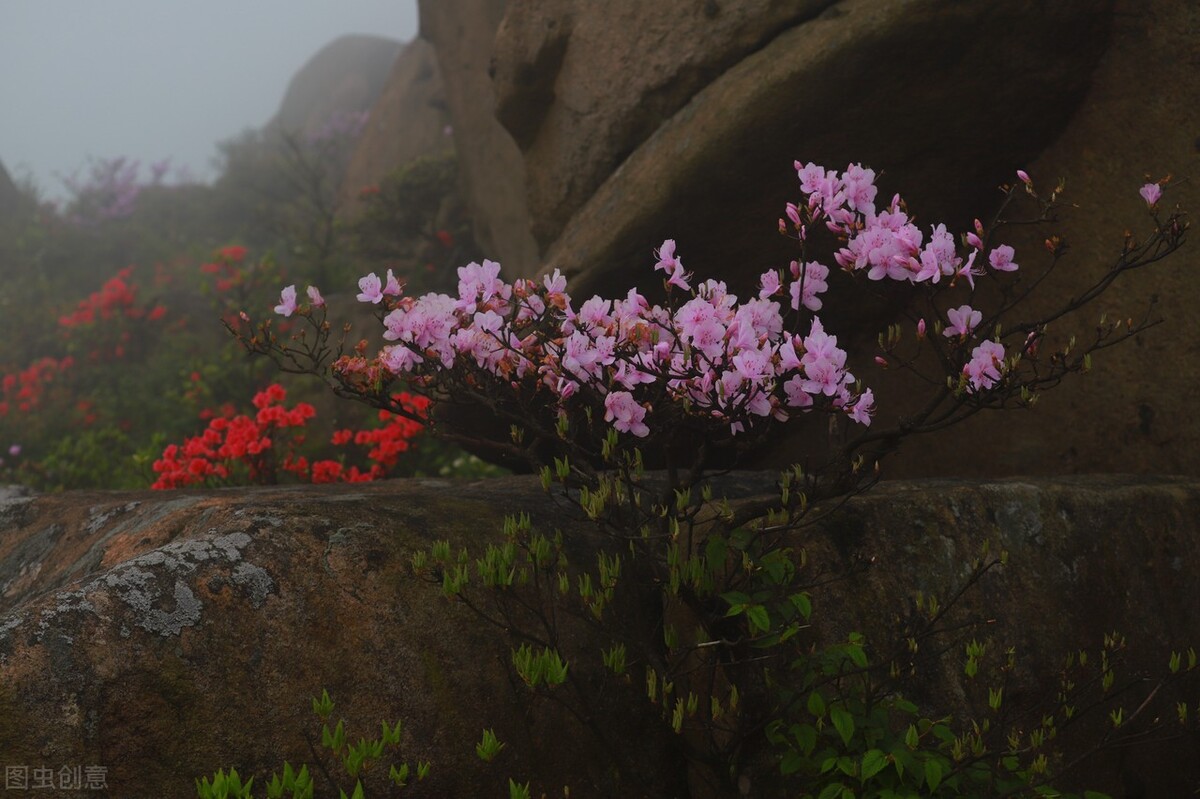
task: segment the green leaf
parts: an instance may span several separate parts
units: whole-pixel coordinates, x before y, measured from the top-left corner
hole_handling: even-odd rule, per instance
[[[888,761],[887,757],[884,752],[878,749],[870,749],[863,757],[861,767],[861,777],[864,782],[880,772],[887,765]]]
[[[791,596],[790,601],[803,618],[807,620],[811,617],[812,609],[811,601],[809,597],[806,593],[799,593]]]
[[[820,793],[818,799],[838,799],[840,798],[845,787],[841,782],[828,784]]]
[[[752,605],[747,610],[747,615],[752,631],[756,629],[764,633],[770,631],[770,619],[766,608],[761,605]]]
[[[843,743],[848,746],[855,730],[855,725],[854,720],[850,713],[839,705],[835,705],[830,710],[830,717],[833,724],[842,739]]]
[[[720,597],[732,607],[726,615],[731,616],[741,612],[745,606],[751,603],[752,599],[749,595],[736,591],[723,593]]]
[[[814,717],[819,718],[823,717],[826,711],[826,705],[824,700],[819,692],[815,691],[809,695],[807,702],[807,709]]]
[[[802,725],[792,725],[791,732],[797,747],[805,756],[811,755],[817,743],[817,731],[815,727],[811,725],[806,724]]]
[[[936,790],[942,779],[943,773],[942,763],[937,758],[932,758],[926,761],[924,769],[926,782],[930,791]]]
[[[793,751],[788,753],[781,759],[780,770],[781,774],[785,776],[793,774],[804,766],[805,758],[797,752]]]

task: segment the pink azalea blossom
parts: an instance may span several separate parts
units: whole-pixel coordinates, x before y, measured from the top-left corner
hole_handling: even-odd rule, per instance
[[[865,426],[870,426],[871,422],[871,417],[875,410],[873,393],[871,389],[866,389],[859,397],[853,406],[849,408],[848,413],[849,417],[856,422]]]
[[[811,311],[821,310],[823,303],[818,295],[827,291],[828,287],[826,280],[829,274],[829,268],[815,261],[805,263],[803,279],[799,277],[799,262],[792,261],[791,267],[794,280],[789,287],[791,298],[791,307],[798,310],[801,305]]]
[[[878,189],[874,186],[875,172],[858,164],[850,164],[843,174],[843,180],[846,203],[850,209],[869,216],[874,213],[874,202]]]
[[[947,314],[950,324],[942,333],[947,337],[958,337],[965,339],[970,336],[982,319],[982,313],[972,308],[968,305],[963,305],[958,308],[948,310]]]
[[[784,389],[787,400],[787,403],[790,407],[803,409],[812,407],[814,402],[812,396],[804,388],[804,380],[798,375],[793,377],[784,384]]]
[[[388,268],[385,285],[382,290],[382,294],[386,296],[401,296],[402,290],[398,281],[394,274],[392,269]]]
[[[357,300],[361,302],[370,302],[374,304],[380,303],[383,299],[382,286],[380,279],[375,273],[371,273],[358,281],[360,292],[357,296]]]
[[[1162,194],[1161,186],[1157,183],[1146,183],[1139,191],[1139,193],[1145,201],[1149,207],[1153,208],[1158,202]]]
[[[383,348],[380,352],[379,359],[382,365],[395,374],[399,374],[411,371],[425,359],[405,345],[391,345]]]
[[[563,276],[557,267],[552,274],[546,275],[543,279],[544,286],[549,294],[563,294],[566,290],[567,281],[565,276]]]
[[[760,286],[759,297],[764,299],[777,293],[782,289],[779,272],[773,269],[763,272],[760,278]]]
[[[1008,245],[1000,245],[991,251],[989,255],[989,262],[994,270],[999,271],[1010,272],[1018,270],[1018,265],[1012,259],[1014,255],[1014,251],[1012,247]]]
[[[690,287],[687,281],[688,276],[684,271],[681,260],[675,254],[676,242],[672,239],[667,239],[655,253],[659,260],[654,267],[656,271],[662,270],[668,274],[667,284],[679,287],[686,292]]]
[[[979,250],[972,250],[968,255],[967,259],[955,273],[955,278],[962,277],[966,278],[971,289],[975,288],[974,277],[981,274],[974,265],[974,260]]]
[[[297,310],[296,299],[296,289],[295,285],[290,285],[281,290],[280,298],[280,302],[274,309],[275,313],[279,314],[285,317],[289,317]]]
[[[646,409],[635,401],[631,393],[623,391],[617,391],[608,393],[604,402],[606,412],[605,421],[613,422],[614,428],[619,432],[631,433],[638,437],[646,437],[649,433],[649,427],[643,421],[646,414]]]
[[[1004,347],[997,342],[988,340],[973,349],[970,361],[964,365],[963,372],[968,378],[968,390],[972,393],[992,387],[1001,377],[1001,373],[1005,352]]]
[[[325,301],[319,290],[316,286],[309,285],[306,291],[312,307],[322,307],[325,305]]]

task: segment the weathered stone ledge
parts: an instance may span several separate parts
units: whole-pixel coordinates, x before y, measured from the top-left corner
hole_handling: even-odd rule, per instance
[[[328,687],[354,736],[374,733],[380,719],[404,719],[407,756],[433,760],[438,795],[493,795],[511,774],[553,795],[569,780],[573,796],[607,795],[616,789],[550,704],[525,708],[507,675],[505,641],[409,572],[407,553],[442,537],[460,545],[497,535],[504,514],[527,509],[539,523],[586,543],[588,531],[565,506],[546,498],[532,478],[487,481],[411,480],[347,487],[300,487],[164,493],[71,493],[0,501],[0,749],[8,763],[35,765],[105,764],[111,796],[192,797],[192,778],[224,765],[259,772],[309,757],[302,733],[313,728],[307,698]],[[882,484],[802,536],[814,569],[874,563],[854,584],[840,583],[815,595],[816,614],[831,635],[853,627],[878,640],[905,614],[914,592],[940,593],[961,580],[985,539],[1010,553],[1010,563],[965,597],[961,610],[996,619],[996,639],[1022,652],[1022,679],[1033,686],[1072,649],[1096,646],[1105,632],[1119,629],[1130,638],[1133,665],[1163,671],[1168,648],[1200,643],[1200,482],[1192,478],[1108,476],[983,482],[941,480]],[[646,796],[678,795],[672,740],[632,697],[612,694],[604,712],[645,758]],[[1152,779],[1152,795],[1183,795],[1200,777],[1193,757],[1163,771],[1161,746],[1155,753],[1130,750],[1091,769],[1111,787],[1123,780]],[[486,725],[511,744],[500,764],[480,765],[472,749]],[[961,666],[952,663],[930,675],[930,697],[959,697]],[[743,475],[734,484],[746,495],[769,489],[767,476]],[[1197,740],[1175,743],[1192,752]]]

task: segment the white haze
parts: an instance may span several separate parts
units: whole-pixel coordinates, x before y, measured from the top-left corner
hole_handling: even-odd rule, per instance
[[[344,33],[362,33],[408,41],[417,34],[416,0],[20,0],[0,0],[0,160],[14,176],[31,177],[47,197],[63,197],[61,177],[85,170],[88,158],[131,157],[148,164],[167,158],[202,181],[212,178],[216,143],[264,123],[276,112],[291,76],[322,47]]]

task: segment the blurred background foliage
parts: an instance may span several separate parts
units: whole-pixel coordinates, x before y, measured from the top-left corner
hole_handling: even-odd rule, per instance
[[[386,175],[376,186],[345,186],[347,161],[366,116],[339,112],[318,130],[294,134],[272,129],[248,132],[219,145],[220,176],[212,185],[164,183],[165,163],[143,170],[135,160],[93,161],[85,178],[68,181],[69,200],[58,204],[45,201],[33,184],[16,182],[17,197],[0,216],[0,272],[6,289],[0,296],[0,448],[0,479],[44,490],[147,487],[156,481],[155,465],[168,445],[200,435],[214,418],[256,413],[250,400],[271,383],[283,382],[292,401],[312,404],[316,414],[301,431],[289,430],[289,448],[312,461],[333,459],[350,469],[349,454],[331,443],[334,431],[377,429],[386,423],[367,409],[332,400],[322,385],[277,373],[272,363],[248,359],[220,323],[244,310],[258,318],[268,315],[282,285],[318,285],[335,308],[354,313],[357,277],[390,269],[407,282],[408,293],[451,289],[456,283],[455,269],[478,256],[459,191],[455,158],[452,152],[419,159]],[[427,436],[415,436],[410,450],[377,476],[490,473],[492,468]],[[373,318],[360,310],[352,337],[374,337]],[[209,475],[200,485],[245,482],[245,469],[231,469],[228,480]],[[306,479],[291,470],[261,472],[257,480]]]

